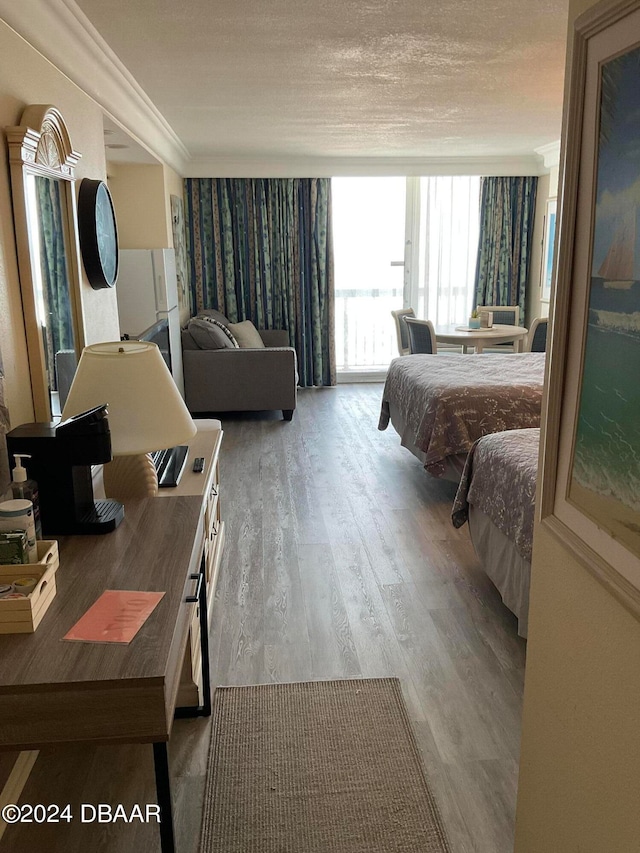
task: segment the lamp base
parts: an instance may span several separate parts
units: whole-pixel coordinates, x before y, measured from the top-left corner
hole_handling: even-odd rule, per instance
[[[155,466],[149,454],[140,454],[136,455],[115,457],[111,462],[105,464],[103,468],[104,488],[106,495],[124,503],[133,500],[156,496],[158,492],[158,480]]]

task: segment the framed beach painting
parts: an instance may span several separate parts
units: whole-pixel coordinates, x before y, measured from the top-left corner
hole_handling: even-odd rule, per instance
[[[544,461],[541,506],[541,518],[590,568],[636,610],[640,609],[640,0],[617,0],[596,5],[576,21],[573,45],[570,94],[564,119],[565,177],[559,236],[556,304],[549,383],[547,443],[553,450]]]
[[[541,301],[546,302],[550,302],[551,290],[556,224],[556,217],[557,199],[553,198],[546,201],[546,209],[543,246],[542,275]]]

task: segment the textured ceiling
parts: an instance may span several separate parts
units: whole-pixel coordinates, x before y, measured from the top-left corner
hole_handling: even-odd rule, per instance
[[[159,109],[194,158],[457,157],[524,155],[559,138],[560,128],[568,0],[272,0],[191,0],[181,3],[162,0],[76,0],[81,9]]]

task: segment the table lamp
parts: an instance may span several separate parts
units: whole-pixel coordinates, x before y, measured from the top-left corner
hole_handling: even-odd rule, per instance
[[[94,344],[84,348],[62,413],[63,420],[100,404],[107,403],[113,461],[104,465],[104,485],[106,495],[124,502],[128,499],[155,496],[158,490],[157,473],[149,452],[168,448],[189,440],[197,431],[192,419],[156,344],[138,341],[119,341]]]

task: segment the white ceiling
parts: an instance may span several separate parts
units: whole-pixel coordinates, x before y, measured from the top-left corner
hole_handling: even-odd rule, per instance
[[[180,3],[158,0],[76,0],[81,9],[165,117],[194,159],[365,157],[434,158],[523,155],[559,139],[568,0],[350,0],[192,0]]]
[[[188,159],[204,162],[219,159],[316,161],[323,158],[436,158],[519,157],[559,139],[568,0],[320,0],[134,0],[77,0],[77,4],[146,94],[186,148]]]

